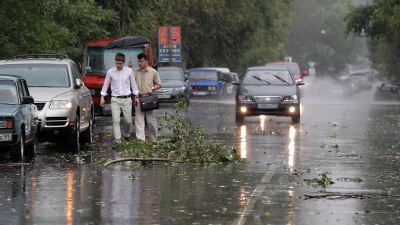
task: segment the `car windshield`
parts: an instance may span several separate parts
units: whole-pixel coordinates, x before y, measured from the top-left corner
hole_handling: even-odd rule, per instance
[[[243,82],[243,84],[260,84],[279,85],[291,85],[293,84],[293,80],[290,75],[288,71],[282,71],[262,70],[255,70],[251,71],[248,71],[245,75]]]
[[[12,81],[8,80],[0,80],[0,104],[18,104],[18,99],[17,94],[16,83]]]
[[[158,73],[160,77],[161,81],[170,80],[183,80],[182,73],[178,70],[159,70]]]
[[[144,52],[144,48],[122,49],[108,49],[96,47],[97,48],[88,48],[88,50],[85,59],[85,75],[103,75],[105,76],[108,70],[115,66],[115,57],[116,53],[121,53],[125,54],[125,62],[124,66],[128,66],[129,61],[131,61],[133,65],[132,69],[134,70],[139,67],[138,62],[137,55]]]
[[[267,64],[266,67],[282,68],[286,69],[289,68],[292,72],[292,73],[296,74],[300,74],[300,72],[299,67],[295,64]]]
[[[26,80],[28,87],[70,87],[70,81],[69,79],[67,65],[49,64],[9,64],[0,66],[0,74],[11,74],[18,75],[22,77]]]
[[[211,71],[193,71],[189,72],[189,79],[192,80],[212,80],[216,81],[218,80],[218,76],[217,72]]]

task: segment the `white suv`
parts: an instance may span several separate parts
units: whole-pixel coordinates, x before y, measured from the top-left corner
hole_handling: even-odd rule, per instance
[[[93,129],[94,111],[92,98],[88,89],[84,84],[80,73],[76,64],[65,55],[38,54],[34,55],[23,55],[15,56],[10,60],[0,60],[0,74],[13,74],[21,76],[25,79],[39,111],[39,120],[40,124],[39,131],[39,139],[50,141],[67,142],[68,146],[72,152],[78,152],[80,149],[80,144],[93,142]]]

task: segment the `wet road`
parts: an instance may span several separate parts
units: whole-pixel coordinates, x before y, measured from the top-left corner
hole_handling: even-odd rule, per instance
[[[400,104],[396,101],[377,102],[373,100],[373,91],[365,91],[350,97],[337,97],[327,94],[324,89],[303,89],[301,124],[292,124],[290,118],[280,117],[256,117],[246,118],[243,124],[235,124],[234,100],[220,101],[204,99],[193,99],[189,108],[181,112],[195,123],[202,123],[209,140],[237,149],[251,163],[243,164],[198,166],[190,165],[157,165],[147,168],[125,164],[114,164],[106,168],[90,163],[100,157],[98,152],[87,152],[78,158],[65,153],[56,146],[41,145],[36,160],[28,165],[6,165],[7,157],[1,156],[0,179],[0,224],[239,224],[400,224],[399,206],[400,158],[399,152]],[[111,130],[111,117],[99,117],[96,122],[95,130],[104,150],[113,139],[104,133]],[[322,186],[309,181],[321,181],[324,177],[320,174],[325,174],[327,179],[332,179],[333,184]],[[112,159],[120,156],[112,151],[106,150],[102,152]],[[172,110],[169,105],[161,108],[158,113]]]

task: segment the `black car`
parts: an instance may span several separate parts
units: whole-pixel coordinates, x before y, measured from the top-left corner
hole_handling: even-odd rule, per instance
[[[292,122],[296,123],[300,122],[300,102],[299,85],[304,85],[304,81],[299,81],[295,82],[293,74],[290,70],[286,69],[260,66],[261,67],[249,67],[246,71],[241,80],[240,83],[234,83],[238,85],[235,99],[236,101],[236,122],[242,122],[245,116],[251,116],[264,115],[285,116],[291,117]]]
[[[377,89],[375,93],[374,98],[377,100],[391,99],[395,99],[400,100],[399,89],[399,84],[382,83]]]
[[[158,70],[159,75],[162,82],[162,88],[158,89],[156,92],[159,102],[177,102],[181,99],[185,99],[188,106],[190,103],[190,90],[188,80],[184,74],[181,68],[177,67],[159,67]]]

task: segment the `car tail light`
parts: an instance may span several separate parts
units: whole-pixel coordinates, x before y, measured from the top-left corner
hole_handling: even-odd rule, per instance
[[[381,89],[384,91],[386,91],[386,89],[384,88]]]

